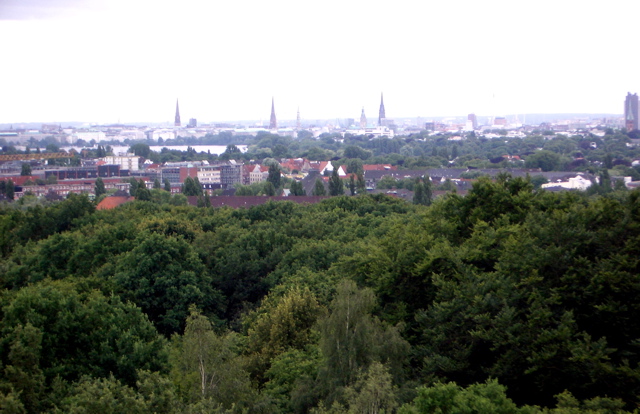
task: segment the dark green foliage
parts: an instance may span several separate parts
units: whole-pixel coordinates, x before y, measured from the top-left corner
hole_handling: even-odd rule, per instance
[[[138,181],[134,178],[131,178],[129,181],[130,184],[129,193],[131,196],[136,197],[137,193],[137,188],[138,190],[139,185]]]
[[[292,196],[305,196],[306,192],[301,182],[297,181],[298,180],[293,180],[291,183],[290,191]]]
[[[0,279],[2,284],[0,330],[0,403],[6,412],[99,411],[108,406],[133,412],[297,412],[354,412],[366,407],[419,413],[418,404],[449,412],[615,412],[636,407],[640,393],[640,357],[636,346],[640,333],[640,261],[640,192],[611,190],[592,196],[576,192],[560,194],[533,190],[532,181],[502,175],[495,182],[481,177],[465,197],[454,194],[438,198],[425,208],[383,195],[337,196],[309,206],[280,201],[245,209],[187,207],[184,196],[153,189],[150,201],[128,203],[114,210],[97,211],[86,196],[72,196],[55,204],[30,207],[16,203],[0,204]],[[206,379],[225,374],[223,392],[205,387],[204,398],[197,355],[207,356]],[[167,336],[175,334],[172,362],[168,364],[163,340],[156,330]],[[197,338],[210,339],[209,353],[198,353]],[[188,320],[204,328],[181,335]],[[326,136],[319,141],[330,148],[333,138]],[[371,150],[382,151],[394,139]],[[554,408],[529,409],[525,404]],[[462,158],[467,141],[458,146]]]
[[[104,183],[102,179],[103,178],[98,177],[96,180],[95,185],[95,195],[96,199],[102,195],[107,193],[106,192],[106,191]]]
[[[137,246],[118,259],[115,269],[114,281],[121,291],[123,298],[132,301],[144,311],[160,332],[168,336],[183,329],[189,305],[193,304],[208,311],[216,310],[220,307],[222,299],[212,286],[211,279],[199,257],[195,253],[192,248],[184,239],[164,236],[157,233],[140,235]]]
[[[28,163],[23,163],[21,167],[21,176],[30,176],[32,172],[31,165]]]
[[[415,181],[413,203],[421,205],[430,205],[432,201],[432,191],[431,182],[429,178],[424,178],[422,179],[418,177]]]
[[[272,184],[274,188],[274,189],[278,189],[281,185],[281,174],[279,166],[275,163],[269,166],[268,176],[267,178],[267,182]]]
[[[276,188],[270,181],[266,181],[264,185],[264,195],[269,196],[275,196],[276,194]]]
[[[317,177],[316,180],[312,195],[315,196],[326,196],[326,190],[323,182],[321,178]]]
[[[365,194],[367,190],[366,189],[366,183],[364,179],[364,176],[362,172],[357,173],[357,186],[356,184],[358,194]]]
[[[350,195],[353,196],[356,194],[356,186],[355,179],[353,174],[351,174],[350,177],[349,181],[349,185]]]
[[[543,150],[535,153],[527,157],[525,164],[527,168],[539,168],[543,171],[547,171],[558,170],[560,166],[561,159],[559,155],[553,152],[547,150]]]
[[[203,194],[201,185],[197,177],[195,179],[191,177],[187,177],[184,182],[182,188],[182,193],[186,196],[200,196]]]
[[[329,181],[329,195],[333,196],[344,195],[344,185],[338,174],[338,169],[334,168]]]
[[[13,200],[15,195],[15,186],[14,182],[10,179],[6,181],[4,189],[4,193],[5,197],[9,200]]]
[[[108,298],[95,291],[82,291],[69,282],[46,282],[24,288],[17,293],[3,297],[2,348],[2,364],[6,367],[4,378],[17,391],[23,390],[20,398],[25,406],[37,412],[46,407],[48,401],[43,396],[56,377],[66,381],[75,381],[85,374],[97,377],[107,377],[113,375],[125,383],[134,384],[137,378],[136,369],[161,370],[166,364],[166,355],[164,351],[164,342],[140,310],[133,305],[122,303],[118,297]]]
[[[141,179],[138,184],[138,187],[136,193],[136,199],[142,201],[150,201],[152,198],[151,192],[147,187],[145,182]]]
[[[145,143],[135,143],[137,144],[134,144],[129,148],[129,152],[134,154],[135,155],[140,157],[149,158],[151,151],[149,145]]]

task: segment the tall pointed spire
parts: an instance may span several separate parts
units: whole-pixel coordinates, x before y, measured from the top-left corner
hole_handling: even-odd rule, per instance
[[[272,130],[277,130],[277,122],[275,113],[274,100],[272,96],[272,104],[270,120],[270,124],[269,128]]]
[[[362,109],[360,120],[360,128],[365,129],[367,125],[367,119],[365,115],[364,106]]]
[[[386,117],[384,104],[383,99],[383,95],[381,92],[381,101],[380,105],[379,114],[378,125],[381,126],[382,126],[383,121]]]
[[[179,111],[178,98],[176,101],[176,106],[175,121],[174,126],[178,127],[181,126],[180,116]]]

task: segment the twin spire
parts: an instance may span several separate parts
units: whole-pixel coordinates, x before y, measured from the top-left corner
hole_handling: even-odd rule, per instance
[[[384,106],[383,95],[381,92],[381,99],[379,111],[378,126],[382,126],[386,117],[385,107]],[[366,128],[367,122],[366,115],[365,117],[364,106],[362,109],[360,120],[360,127],[362,128]]]

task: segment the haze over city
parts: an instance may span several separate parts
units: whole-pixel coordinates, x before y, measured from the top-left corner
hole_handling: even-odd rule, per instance
[[[640,77],[631,62],[630,39],[637,37],[635,20],[640,8],[639,4],[622,0],[603,3],[535,1],[510,2],[506,1],[377,2],[351,1],[298,2],[281,0],[212,3],[189,0],[178,3],[162,1],[3,0],[0,4],[0,37],[3,41],[2,92],[0,123],[80,121],[101,123],[130,122],[172,122],[176,97],[183,117],[208,122],[254,119],[268,121],[272,96],[279,119],[295,119],[299,107],[302,119],[359,118],[361,109],[374,118],[383,92],[389,118],[461,115],[497,116],[532,113],[622,113],[625,93],[640,91]]]

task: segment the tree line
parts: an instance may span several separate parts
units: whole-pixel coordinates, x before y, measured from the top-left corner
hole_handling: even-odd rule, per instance
[[[0,363],[0,407],[6,412],[101,412],[336,413],[379,412],[418,413],[447,412],[512,413],[632,412],[638,405],[640,373],[637,339],[640,333],[638,241],[640,237],[640,192],[611,191],[601,194],[539,192],[528,180],[502,175],[495,182],[481,176],[465,198],[452,193],[425,206],[380,195],[338,196],[310,206],[278,201],[246,209],[195,207],[158,200],[151,189],[152,200],[138,200],[113,210],[97,211],[88,197],[75,195],[52,205],[3,204],[0,208]],[[416,193],[427,191],[418,179]]]

